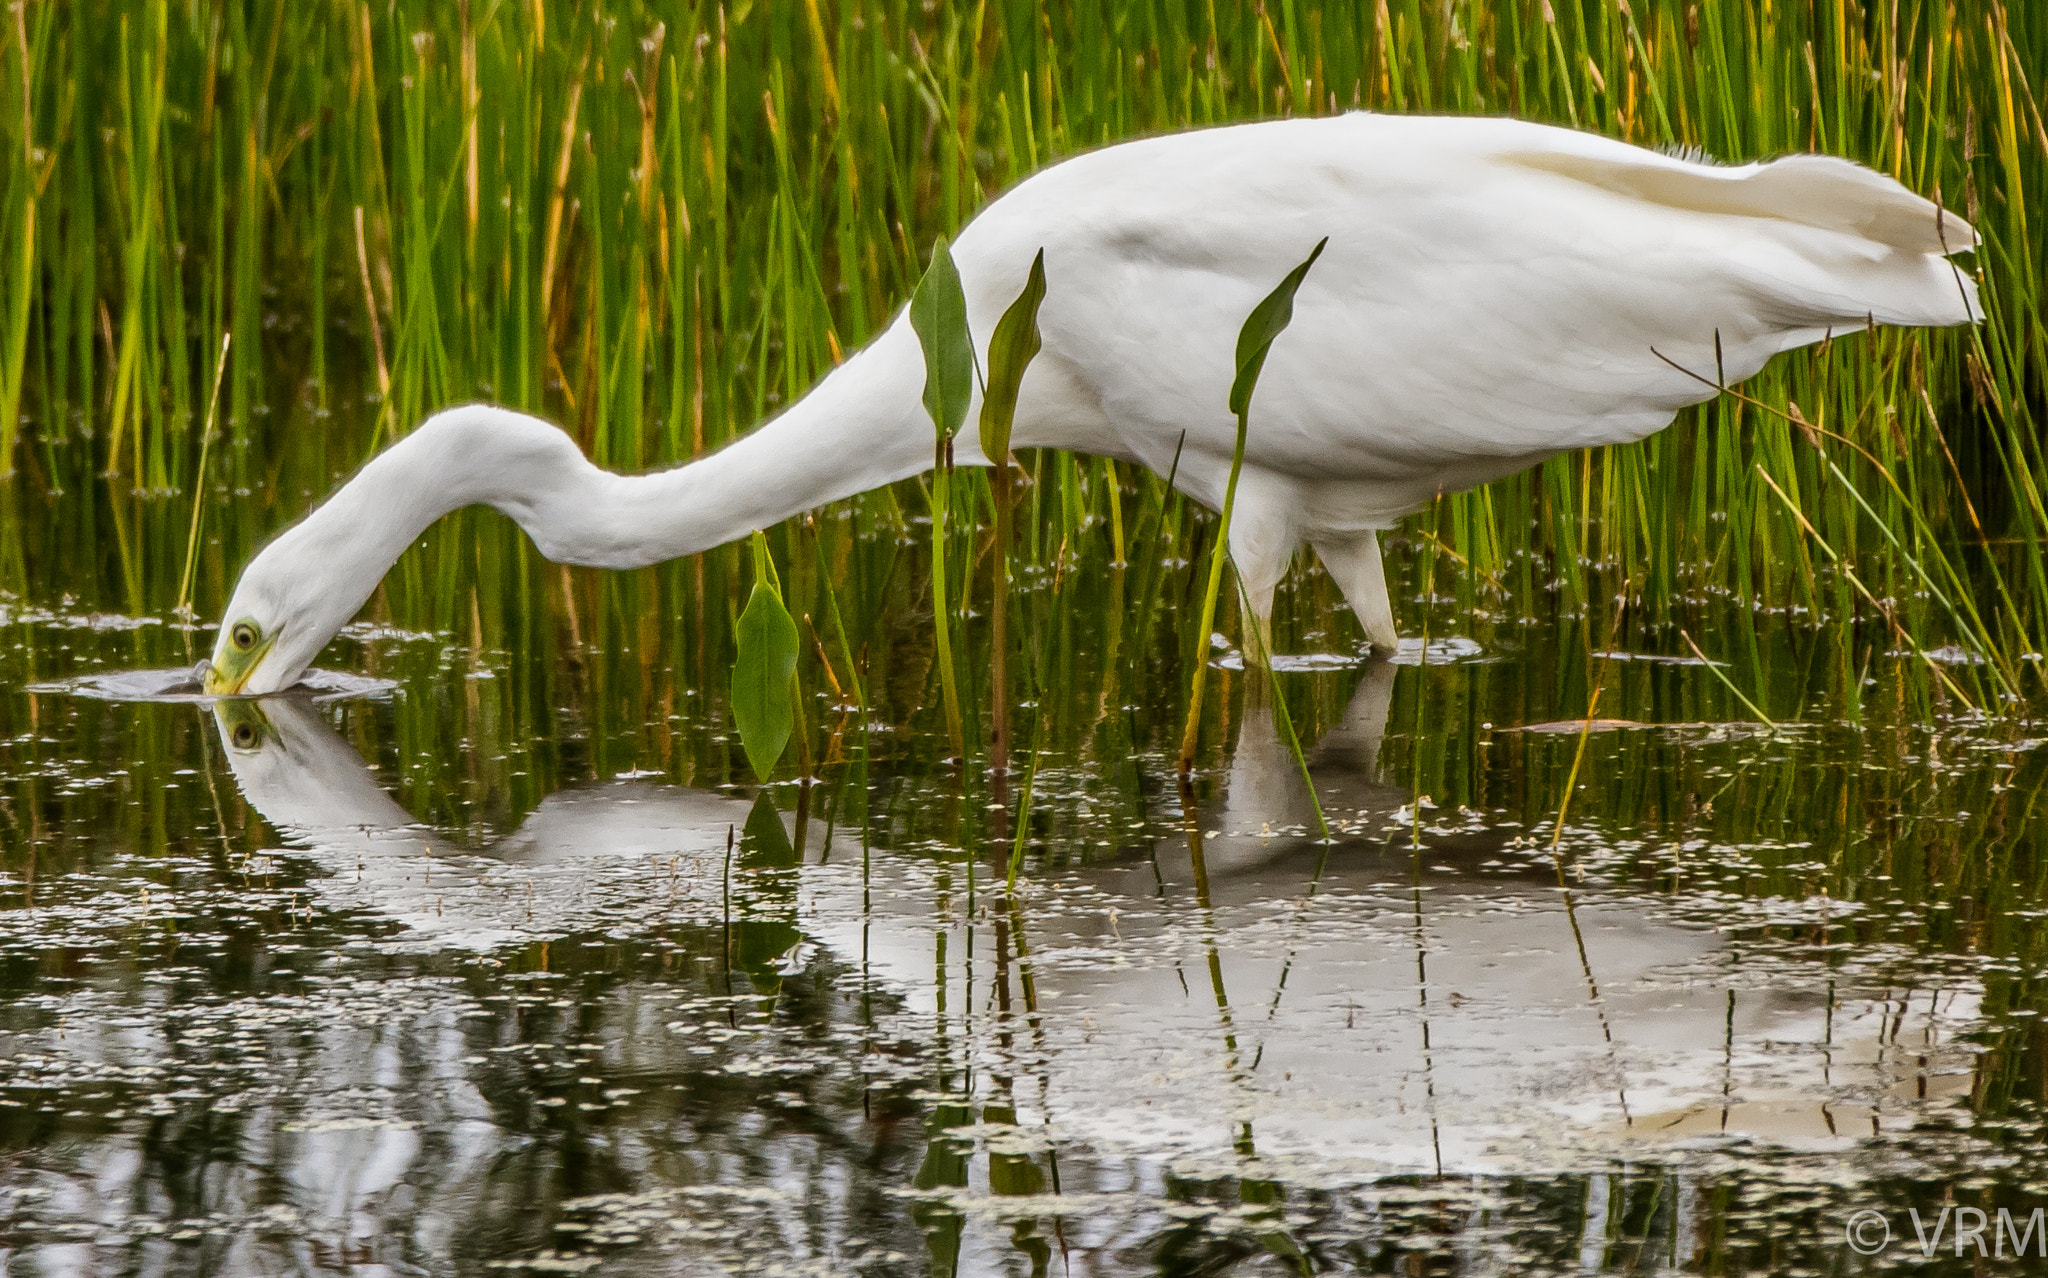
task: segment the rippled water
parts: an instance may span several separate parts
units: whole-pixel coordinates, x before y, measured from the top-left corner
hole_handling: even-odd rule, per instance
[[[77,696],[115,702],[172,702],[209,703],[213,700],[203,688],[203,666],[156,669],[116,670],[77,676],[69,679],[26,685],[25,692]],[[396,686],[393,682],[343,672],[314,669],[306,672],[292,690],[293,694],[315,701],[361,698],[389,694]]]
[[[994,1273],[1796,1271],[1971,1265],[1975,1254],[1921,1256],[1907,1213],[1962,1205],[2030,1211],[2043,1191],[2038,739],[1990,721],[1810,718],[1774,729],[1730,715],[1711,671],[1646,642],[1619,653],[1500,633],[1415,644],[1402,663],[1372,662],[1311,634],[1280,686],[1309,743],[1306,781],[1267,690],[1225,671],[1224,722],[1193,788],[1175,783],[1166,694],[1101,672],[1116,640],[1085,636],[1034,779],[1017,893],[1002,890],[1019,793],[937,762],[929,716],[818,700],[810,783],[743,783],[714,688],[718,664],[678,641],[521,650],[460,632],[359,627],[305,696],[196,700],[174,625],[23,601],[6,616],[0,728],[0,1250],[10,1273],[553,1272]],[[1866,1208],[1889,1214],[1901,1242],[1867,1259],[1846,1249],[1844,1222]],[[1595,662],[1621,674],[1590,725],[1582,680]]]

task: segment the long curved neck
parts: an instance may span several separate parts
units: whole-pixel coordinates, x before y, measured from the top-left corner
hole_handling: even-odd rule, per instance
[[[496,503],[525,527],[551,559],[600,567],[634,567],[696,553],[777,524],[791,515],[917,474],[931,466],[934,452],[933,429],[921,403],[923,356],[907,322],[898,322],[826,377],[780,416],[715,452],[669,471],[622,477],[585,466],[572,511],[551,500],[536,507],[531,522],[519,508]],[[563,530],[573,534],[566,545],[557,536]]]
[[[505,409],[473,404],[443,411],[374,460],[293,532],[355,560],[375,560],[370,576],[379,577],[433,521],[468,504],[489,504],[515,519],[551,561],[608,568],[632,568],[698,552],[779,522],[793,514],[913,475],[932,465],[933,429],[922,407],[923,361],[913,331],[900,319],[875,341],[835,370],[783,414],[717,452],[670,470],[627,477],[592,466],[565,433],[544,421]]]

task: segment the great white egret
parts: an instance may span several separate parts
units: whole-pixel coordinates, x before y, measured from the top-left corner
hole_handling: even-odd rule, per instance
[[[1978,242],[1971,227],[1887,177],[1841,158],[1801,155],[1733,168],[1698,162],[1575,131],[1513,120],[1350,115],[1219,127],[1128,142],[1067,159],[1018,184],[963,228],[953,250],[981,348],[1043,248],[1049,289],[1039,316],[1044,346],[1022,383],[1013,441],[1143,462],[1210,507],[1221,505],[1236,429],[1228,404],[1235,336],[1251,308],[1324,236],[1330,245],[1303,285],[1257,390],[1228,549],[1260,627],[1298,542],[1312,543],[1377,647],[1397,642],[1376,534],[1440,494],[1486,483],[1568,450],[1640,440],[1782,351],[1868,324],[1955,325],[1980,317],[1973,281],[1946,259]],[[553,561],[625,569],[702,551],[821,504],[920,473],[934,458],[920,346],[901,316],[780,416],[719,452],[664,472],[627,477],[596,469],[556,426],[512,410],[475,404],[441,411],[379,456],[249,563],[226,610],[205,685],[213,693],[265,693],[291,686],[420,532],[446,512],[480,502],[509,514]],[[984,465],[971,432],[962,432],[959,460]]]

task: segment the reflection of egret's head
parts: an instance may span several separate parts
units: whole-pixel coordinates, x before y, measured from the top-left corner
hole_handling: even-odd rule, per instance
[[[413,819],[378,784],[362,757],[323,718],[317,706],[304,697],[284,696],[262,700],[226,699],[213,702],[212,713],[229,765],[245,798],[274,826],[306,838],[323,831],[348,831],[350,838],[364,830],[409,826]]]
[[[276,736],[276,730],[262,708],[256,702],[221,700],[213,705],[215,720],[223,742],[228,749],[239,754],[248,755],[260,752],[266,740]]]

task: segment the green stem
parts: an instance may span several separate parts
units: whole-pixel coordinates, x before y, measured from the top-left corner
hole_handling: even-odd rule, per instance
[[[990,692],[992,719],[990,746],[990,768],[999,775],[1008,773],[1010,734],[1007,677],[1007,616],[1008,612],[1011,479],[1010,459],[1005,457],[997,461],[994,478],[995,530],[993,596],[991,614]]]
[[[1213,629],[1237,487],[1243,462],[1248,431],[1248,410],[1238,414],[1235,443],[1219,524],[1211,556],[1210,566],[1196,640],[1195,669],[1192,677],[1188,714],[1184,730],[1179,761],[1179,773],[1184,777],[1191,773],[1197,744],[1208,663],[1208,647]]]
[[[946,720],[954,758],[964,765],[967,755],[963,722],[954,668],[946,577],[946,536],[949,519],[951,462],[949,441],[942,441],[934,471],[932,493],[933,598],[936,645]]]

